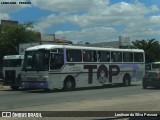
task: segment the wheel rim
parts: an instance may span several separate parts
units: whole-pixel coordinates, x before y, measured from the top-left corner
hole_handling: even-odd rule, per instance
[[[71,89],[72,87],[72,83],[69,79],[66,83],[66,88]]]
[[[129,81],[127,77],[125,80],[125,85],[129,86],[127,85],[129,85]]]
[[[125,86],[129,86],[130,84],[130,80],[128,76],[125,76],[124,80],[124,84]]]

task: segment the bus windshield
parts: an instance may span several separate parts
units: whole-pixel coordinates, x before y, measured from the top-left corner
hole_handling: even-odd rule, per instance
[[[3,62],[3,67],[21,67],[21,65],[22,59],[5,59]]]
[[[26,51],[25,54],[24,62],[23,66],[23,70],[28,71],[47,71],[49,68],[49,51],[47,50],[41,49],[43,50],[30,51]]]

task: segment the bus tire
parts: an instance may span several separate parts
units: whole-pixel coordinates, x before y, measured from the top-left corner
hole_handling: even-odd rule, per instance
[[[70,76],[66,78],[64,82],[63,89],[63,90],[68,91],[74,90],[75,88],[75,81],[73,77]]]
[[[19,86],[11,86],[12,90],[18,90],[19,88]]]
[[[131,78],[129,74],[125,74],[123,78],[123,85],[126,86],[130,86],[131,84]]]

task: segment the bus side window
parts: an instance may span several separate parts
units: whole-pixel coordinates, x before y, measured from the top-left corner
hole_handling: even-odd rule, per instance
[[[88,55],[85,50],[84,52],[83,50],[83,60],[84,62],[88,62]]]
[[[129,52],[123,52],[123,62],[133,62],[133,53]]]
[[[112,52],[111,54],[111,58],[112,62],[122,62],[122,52]]]
[[[110,52],[103,51],[99,51],[98,54],[98,61],[101,62],[110,62]]]
[[[68,62],[72,62],[73,60],[71,56],[71,52],[70,54],[68,50],[67,53],[67,60]]]
[[[59,54],[55,53],[57,54],[51,54],[50,68],[52,70],[56,69],[60,69],[64,64],[64,55],[63,54]]]
[[[97,60],[97,52],[95,51],[86,51],[88,50],[85,51],[84,49],[83,54],[83,61],[86,62],[96,62]]]
[[[134,62],[143,62],[144,61],[143,58],[143,53],[134,53]]]
[[[69,49],[67,51],[67,61],[70,62],[81,62],[82,60],[82,55],[81,50],[77,50]]]

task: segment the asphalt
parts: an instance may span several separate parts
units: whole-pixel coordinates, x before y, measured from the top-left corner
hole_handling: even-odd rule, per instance
[[[155,91],[157,92],[147,93],[142,93],[130,95],[121,96],[117,96],[113,97],[100,99],[100,98],[89,100],[84,100],[72,102],[67,102],[59,104],[51,104],[43,105],[28,107],[21,108],[11,109],[11,111],[41,111],[39,110],[48,111],[95,111],[99,112],[104,111],[122,111],[122,113],[125,111],[129,112],[129,113],[133,111],[137,111],[137,113],[145,111],[158,111],[160,110],[160,106],[159,101],[160,101],[159,90]],[[138,116],[138,118],[136,117],[120,118],[116,118],[96,117],[55,117],[35,118],[24,118],[22,119],[31,120],[53,120],[51,119],[58,120],[115,120],[113,119],[120,120],[159,120],[160,118],[154,117],[147,118]],[[20,120],[21,118],[0,118],[0,120]],[[1,85],[0,88],[3,89],[9,89],[9,87],[6,87]]]
[[[114,97],[103,99],[98,99],[88,100],[84,100],[72,102],[67,102],[59,104],[52,104],[35,106],[31,107],[20,108],[14,109],[12,109],[10,110],[15,112],[18,111],[37,111],[41,110],[46,111],[56,111],[54,112],[61,111],[81,111],[85,112],[86,111],[90,111],[94,112],[95,110],[95,114],[100,112],[115,111],[115,115],[117,110],[118,111],[122,113],[124,113],[126,112],[130,114],[131,113],[134,111],[138,114],[141,112],[142,112],[144,116],[146,110],[154,113],[155,111],[159,111],[160,110],[160,106],[159,102],[160,100],[159,91],[155,91],[157,92],[149,93],[137,94],[122,96]],[[120,120],[159,120],[160,118],[150,117],[151,118],[140,117],[142,116],[136,115],[138,116],[124,118],[120,117],[121,118],[115,117],[116,118],[99,117],[55,117],[35,118],[22,118],[28,120],[53,120],[51,119],[58,120],[115,120],[113,119]],[[14,119],[9,118],[1,119],[4,120],[20,120],[20,118],[12,118]],[[63,116],[63,113],[59,115],[61,116],[62,115]]]
[[[3,90],[10,89],[10,86],[3,86],[1,82],[0,83],[0,90]]]

